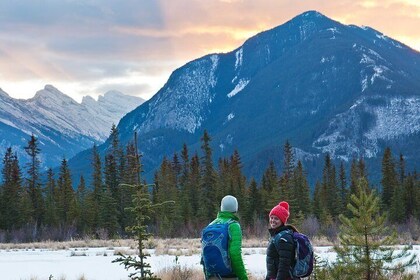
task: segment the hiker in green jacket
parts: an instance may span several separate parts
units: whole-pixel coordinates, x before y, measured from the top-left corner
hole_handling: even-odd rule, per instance
[[[224,224],[229,223],[228,231],[229,233],[228,250],[228,254],[230,261],[232,272],[230,275],[210,275],[203,262],[203,266],[206,279],[227,279],[248,280],[248,278],[244,264],[242,256],[242,233],[241,228],[239,223],[239,219],[236,215],[238,208],[238,204],[237,200],[234,196],[228,195],[222,199],[221,204],[221,210],[218,214],[216,219],[211,222],[210,225],[215,224]]]

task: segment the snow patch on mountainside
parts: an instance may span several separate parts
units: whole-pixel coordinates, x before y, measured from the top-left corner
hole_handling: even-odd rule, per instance
[[[184,130],[193,133],[199,128],[205,119],[206,109],[213,100],[215,94],[213,90],[217,83],[217,81],[215,73],[217,69],[219,58],[216,54],[191,62],[181,69],[179,73],[174,74],[170,77],[171,87],[165,87],[156,99],[152,100],[147,113],[145,119],[140,128],[143,133],[160,128],[170,128],[178,130]]]
[[[400,98],[392,98],[385,107],[374,107],[373,112],[376,117],[376,125],[364,134],[369,139],[392,139],[402,135],[408,135],[416,133],[420,131],[420,98],[410,98],[406,99]]]
[[[395,82],[384,75],[391,72],[389,63],[379,54],[371,49],[366,48],[355,44],[353,46],[357,51],[361,52],[361,57],[359,63],[366,65],[362,70],[360,74],[361,91],[363,92],[378,79],[391,83]],[[387,86],[390,88],[390,85]]]
[[[235,70],[236,70],[240,67],[242,66],[243,52],[243,48],[241,47],[235,54],[236,59],[235,64]]]
[[[248,84],[251,81],[247,80],[241,79],[232,91],[227,94],[227,97],[230,98],[234,96],[244,89]]]
[[[312,146],[320,150],[324,153],[329,153],[333,157],[349,160],[354,156],[362,156],[367,158],[376,157],[379,151],[378,140],[388,140],[410,135],[420,132],[420,98],[415,97],[407,98],[396,97],[388,100],[384,100],[379,97],[374,97],[368,100],[376,101],[382,105],[373,105],[369,103],[367,98],[360,99],[345,112],[338,115],[330,121],[329,126],[325,132],[323,133],[314,141]],[[369,127],[365,131],[362,126]]]

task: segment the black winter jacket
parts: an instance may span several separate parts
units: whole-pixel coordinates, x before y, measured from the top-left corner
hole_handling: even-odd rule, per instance
[[[267,248],[267,252],[266,261],[267,271],[266,280],[274,279],[279,280],[285,280],[292,279],[290,273],[291,268],[295,262],[294,255],[295,257],[295,248],[294,243],[293,236],[290,232],[282,233],[280,238],[275,238],[276,235],[283,231],[288,230],[294,231],[296,229],[293,227],[288,225],[284,225],[274,229],[269,229],[271,237]],[[277,245],[273,243],[277,240]]]

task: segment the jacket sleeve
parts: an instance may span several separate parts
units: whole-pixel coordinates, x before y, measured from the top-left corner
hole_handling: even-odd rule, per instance
[[[241,247],[242,245],[242,232],[239,223],[235,222],[229,225],[229,231],[230,236],[229,249],[229,255],[230,255],[233,272],[235,273],[239,280],[248,280],[245,268],[242,257],[242,251]]]
[[[277,274],[276,280],[281,280],[290,279],[290,270],[292,262],[294,251],[294,245],[293,236],[289,233],[278,235],[275,241],[276,249],[278,253],[279,262]]]

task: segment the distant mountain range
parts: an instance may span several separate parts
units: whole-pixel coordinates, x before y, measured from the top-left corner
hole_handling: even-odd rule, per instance
[[[293,145],[297,159],[301,159],[312,183],[321,172],[325,153],[329,153],[336,161],[362,157],[367,161],[372,161],[370,176],[380,177],[380,159],[386,146],[390,146],[395,155],[401,153],[406,157],[407,169],[413,170],[420,161],[420,53],[372,28],[341,24],[315,11],[308,11],[277,27],[260,33],[249,39],[240,47],[228,53],[207,55],[190,62],[173,72],[166,84],[149,100],[122,118],[118,126],[123,144],[133,139],[134,132],[138,132],[139,148],[143,154],[144,176],[150,180],[165,155],[170,157],[186,143],[191,154],[200,150],[200,139],[205,129],[211,135],[214,160],[231,155],[236,148],[240,153],[245,174],[259,180],[271,159],[281,168],[283,145],[287,139]],[[69,163],[76,176],[90,169],[90,150],[77,154]],[[98,148],[103,153],[110,144],[106,142]]]
[[[108,136],[113,123],[117,124],[124,115],[144,102],[141,98],[126,95],[117,91],[110,91],[99,97],[97,101],[89,96],[84,97],[80,104],[51,85],[47,85],[43,90],[38,91],[34,97],[26,100],[13,98],[0,89],[0,154],[2,159],[7,148],[11,147],[17,152],[22,165],[26,162],[27,156],[23,148],[33,134],[38,138],[41,151],[40,158],[44,168],[57,166],[64,157],[71,158],[79,152],[92,147],[94,143],[100,144],[106,140]]]

